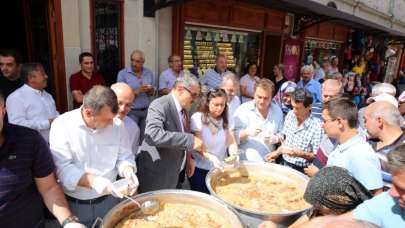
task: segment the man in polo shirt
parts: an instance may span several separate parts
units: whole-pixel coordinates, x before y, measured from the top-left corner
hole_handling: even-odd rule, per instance
[[[371,147],[357,131],[357,113],[358,111],[355,104],[347,98],[340,98],[329,101],[325,105],[322,113],[323,123],[323,128],[329,137],[337,140],[339,144],[333,152],[329,156],[327,166],[337,166],[347,169],[349,173],[373,193],[379,193],[383,185],[379,159]]]
[[[134,50],[131,55],[131,66],[123,69],[118,73],[117,82],[123,82],[128,84],[133,90],[135,94],[135,98],[133,102],[132,108],[128,115],[131,118],[135,121],[140,128],[141,131],[140,136],[140,140],[142,140],[145,128],[145,122],[148,108],[153,96],[155,91],[154,80],[154,76],[151,70],[144,67],[145,58],[143,52],[139,50]]]
[[[112,182],[116,181],[118,174],[129,182],[129,195],[133,194],[138,186],[138,181],[135,175],[136,167],[127,131],[122,121],[115,117],[118,111],[117,97],[111,89],[103,86],[95,86],[85,94],[82,107],[65,113],[57,118],[52,125],[50,135],[50,147],[57,169],[57,174],[66,194],[70,208],[86,226],[91,227],[96,217],[102,217],[121,200],[110,195],[121,197],[123,193],[116,189]]]
[[[268,153],[274,150],[274,143],[269,138],[281,130],[283,119],[283,114],[278,105],[272,103],[272,95],[274,91],[274,83],[267,79],[261,79],[256,84],[254,92],[254,99],[244,103],[238,107],[233,116],[235,138],[240,147],[245,152],[241,155],[241,159],[251,161],[264,161],[264,156]]]
[[[376,153],[380,160],[382,166],[383,178],[384,182],[388,183],[392,183],[392,178],[389,172],[387,162],[387,154],[393,150],[397,146],[405,143],[405,135],[403,131],[400,126],[400,118],[401,116],[397,107],[390,103],[386,101],[378,101],[371,104],[365,109],[364,116],[364,125],[370,138],[369,143],[377,153]]]
[[[219,88],[221,84],[223,76],[224,76],[227,71],[227,59],[225,55],[221,54],[219,54],[216,58],[216,64],[214,69],[208,69],[205,73],[200,79],[200,83],[203,85],[208,87],[208,89],[212,89]]]
[[[1,52],[0,53],[0,69],[1,73],[0,78],[0,92],[2,92],[5,97],[6,98],[7,98],[9,94],[10,94],[23,85],[20,79],[20,69],[21,59],[20,54],[13,50],[5,50]]]
[[[79,55],[80,71],[70,76],[70,86],[71,90],[74,100],[74,108],[79,107],[82,103],[84,94],[94,86],[97,85],[105,85],[104,77],[94,71],[94,59],[92,54],[88,52],[84,52]]]
[[[169,94],[174,85],[175,82],[178,76],[179,77],[182,73],[182,60],[180,56],[176,55],[172,55],[168,58],[169,68],[162,72],[159,78],[159,94],[160,96]]]
[[[405,227],[405,146],[403,143],[387,155],[387,161],[388,167],[392,176],[392,187],[388,192],[384,192],[378,195],[373,198],[362,203],[354,210],[350,213],[344,216],[366,221],[373,223],[380,227],[388,228]]]
[[[43,227],[44,223],[43,210],[43,201],[48,208],[65,228],[82,227],[71,213],[62,190],[56,181],[54,170],[55,169],[48,146],[44,139],[34,130],[24,127],[6,123],[4,121],[5,114],[4,97],[0,93],[0,227],[14,228],[27,227]]]
[[[313,79],[314,71],[313,67],[310,65],[306,65],[301,68],[301,80],[297,83],[297,87],[300,88],[304,88],[308,90],[312,94],[313,98],[313,103],[320,102],[321,100],[321,86],[319,82]]]

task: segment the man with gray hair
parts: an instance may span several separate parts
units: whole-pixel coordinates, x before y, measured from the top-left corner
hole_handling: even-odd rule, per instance
[[[117,82],[123,82],[128,84],[133,90],[136,96],[133,102],[132,109],[127,115],[134,120],[141,129],[141,133],[140,138],[143,139],[143,134],[145,127],[145,121],[148,107],[151,101],[154,94],[155,90],[154,74],[148,68],[144,67],[145,58],[143,52],[139,50],[134,50],[131,54],[131,66],[123,69],[118,74],[117,78]]]
[[[388,99],[393,101],[392,97],[393,98],[395,99],[396,91],[396,89],[392,84],[388,83],[380,83],[373,86],[372,89],[370,98],[367,99],[367,103],[369,104],[376,100],[386,100]],[[364,115],[365,107],[364,107],[360,109],[359,110],[358,115],[359,127],[364,130],[365,129],[364,122]],[[398,103],[395,104],[395,102],[390,102],[398,107]],[[382,94],[388,95],[390,96],[385,96]],[[402,120],[401,123],[403,122]]]
[[[238,107],[240,106],[241,102],[238,96],[236,96],[239,88],[239,80],[237,80],[236,76],[233,72],[229,72],[224,75],[221,85],[221,88],[224,89],[227,95],[228,114],[229,128],[233,130],[234,123],[233,119],[233,115]]]
[[[190,163],[191,159],[190,151],[194,150],[203,153],[206,151],[201,140],[190,133],[189,120],[186,109],[190,108],[194,100],[198,99],[200,92],[200,86],[198,80],[193,76],[186,74],[184,76],[177,78],[173,89],[169,94],[156,99],[150,104],[146,121],[145,136],[137,156],[138,174],[140,182],[139,192],[143,192],[164,189],[175,189],[179,181],[179,175],[185,166],[186,160]]]
[[[50,132],[50,147],[57,170],[57,174],[66,195],[70,208],[86,226],[90,227],[97,217],[102,217],[121,200],[111,196],[122,197],[123,193],[113,185],[118,175],[125,178],[129,184],[127,194],[131,195],[135,193],[138,186],[138,181],[135,175],[136,169],[134,154],[132,153],[127,131],[121,120],[115,117],[118,111],[117,97],[112,89],[102,86],[95,86],[84,95],[83,105],[79,108],[64,114],[55,119]]]
[[[176,55],[170,55],[168,59],[169,68],[163,71],[160,76],[159,79],[159,96],[165,95],[170,93],[171,89],[172,89],[177,78],[178,77],[182,75],[182,60],[180,56]]]
[[[216,64],[214,69],[208,69],[205,73],[200,79],[200,83],[205,86],[206,86],[210,89],[214,89],[219,87],[222,81],[223,76],[228,72],[227,69],[227,58],[224,54],[219,54],[216,58]]]
[[[27,127],[38,131],[48,143],[49,137],[49,130],[52,122],[59,114],[56,109],[55,102],[53,98],[45,89],[48,85],[47,81],[48,77],[41,63],[27,63],[22,65],[20,78],[24,85],[9,95],[6,101],[6,105],[9,123]]]
[[[387,166],[387,160],[386,155],[390,152],[397,146],[403,144],[405,141],[405,135],[403,131],[400,126],[400,118],[401,116],[398,109],[392,104],[388,102],[384,101],[378,101],[371,104],[365,109],[364,116],[364,125],[370,138],[369,142],[373,148],[376,152],[380,160],[382,166],[383,180],[387,183],[391,183],[392,179]]]
[[[304,88],[308,90],[312,94],[313,98],[313,103],[320,102],[321,100],[321,84],[317,81],[313,79],[314,72],[314,68],[310,65],[306,65],[301,68],[301,80],[297,83],[297,87],[300,88]]]

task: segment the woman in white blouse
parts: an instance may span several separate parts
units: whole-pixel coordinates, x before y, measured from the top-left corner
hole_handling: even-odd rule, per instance
[[[254,92],[254,88],[256,83],[260,78],[256,75],[257,73],[257,65],[254,63],[249,63],[247,67],[247,74],[243,76],[240,80],[240,87],[241,93],[242,103],[244,103],[253,99]]]
[[[205,183],[205,178],[209,170],[213,167],[212,160],[218,160],[223,161],[226,156],[227,147],[230,155],[237,154],[238,150],[237,144],[228,127],[227,106],[227,95],[223,89],[216,89],[208,92],[201,105],[198,112],[194,113],[191,119],[191,129],[194,134],[202,139],[207,150],[207,153],[204,157],[196,153],[193,154],[195,162],[195,169],[190,178],[189,178],[191,189],[197,191],[204,192],[210,194]]]

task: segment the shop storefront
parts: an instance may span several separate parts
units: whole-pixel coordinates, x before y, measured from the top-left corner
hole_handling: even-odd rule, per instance
[[[280,62],[282,43],[282,38],[285,27],[285,21],[286,13],[265,8],[235,0],[224,0],[220,1],[206,0],[194,0],[176,6],[174,9],[173,22],[173,52],[182,55],[184,59],[184,69],[188,69],[195,74],[201,76],[206,70],[215,66],[215,59],[218,54],[223,54],[227,57],[228,63],[228,68],[241,76],[245,73],[245,68],[248,63],[257,63],[260,67],[259,76],[263,75],[268,76],[271,72],[272,67]]]

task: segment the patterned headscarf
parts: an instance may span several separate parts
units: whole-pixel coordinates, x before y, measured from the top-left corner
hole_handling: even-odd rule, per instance
[[[356,179],[350,175],[346,169],[338,167],[324,167],[310,180],[306,189],[304,196],[305,200],[316,208],[323,206],[332,210],[338,213],[343,213],[351,210],[355,208],[364,201],[370,199],[372,196],[370,192],[360,183]]]
[[[291,108],[284,104],[282,101],[283,96],[287,93],[293,93],[295,90],[297,86],[296,83],[295,83],[291,81],[287,81],[282,84],[279,90],[274,97],[274,102],[279,105],[279,106],[282,110],[285,113],[289,111],[290,111]]]

